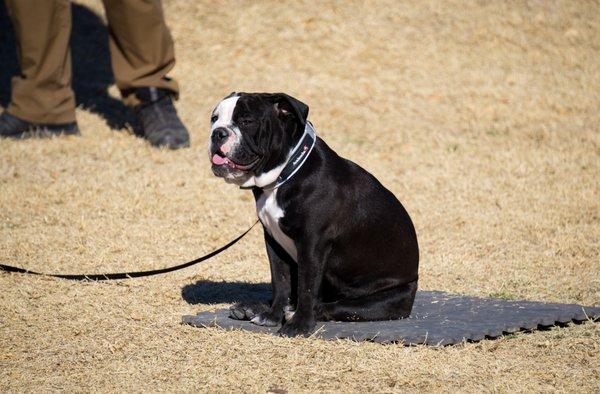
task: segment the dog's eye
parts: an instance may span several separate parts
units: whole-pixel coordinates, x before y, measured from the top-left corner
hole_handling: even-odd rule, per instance
[[[254,122],[254,120],[252,119],[242,119],[241,121],[240,119],[239,125],[243,127],[247,127],[251,126]]]
[[[218,119],[218,115],[213,115],[211,118],[211,123],[215,123]]]

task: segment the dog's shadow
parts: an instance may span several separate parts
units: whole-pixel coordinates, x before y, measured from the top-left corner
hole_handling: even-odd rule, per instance
[[[129,126],[137,131],[138,126],[132,113],[120,100],[108,95],[108,89],[114,82],[108,45],[108,32],[107,27],[100,16],[85,6],[72,3],[72,29],[70,43],[73,70],[72,81],[72,87],[75,93],[76,105],[104,118],[108,126],[114,130],[121,130]],[[0,1],[0,105],[5,108],[10,101],[11,78],[19,73],[19,69],[15,37],[4,1]]]
[[[249,301],[268,302],[271,297],[271,285],[267,283],[228,282],[218,282],[202,280],[195,283],[186,285],[182,289],[181,294],[183,299],[190,304],[210,304],[233,303],[241,301]]]

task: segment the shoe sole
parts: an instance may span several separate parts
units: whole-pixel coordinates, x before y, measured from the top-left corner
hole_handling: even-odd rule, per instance
[[[79,129],[71,130],[52,130],[45,128],[37,128],[35,129],[31,129],[18,134],[10,135],[1,137],[5,138],[9,138],[18,140],[23,139],[48,139],[57,137],[68,136],[81,136]]]
[[[176,150],[178,149],[190,147],[190,142],[184,142],[186,143],[176,144],[178,145],[167,144],[155,145],[151,145],[153,146],[160,149],[161,148],[165,148],[171,150]]]

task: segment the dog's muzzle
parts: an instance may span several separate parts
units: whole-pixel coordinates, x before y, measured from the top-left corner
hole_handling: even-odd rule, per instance
[[[211,143],[210,156],[212,165],[224,169],[241,171],[246,172],[251,170],[259,161],[259,157],[252,158],[243,148],[240,141],[235,137],[235,133],[224,127],[219,127],[214,129],[211,135]]]

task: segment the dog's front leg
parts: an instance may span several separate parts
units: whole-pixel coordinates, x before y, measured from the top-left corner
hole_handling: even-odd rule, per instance
[[[328,252],[328,248],[320,244],[316,238],[315,240],[298,243],[303,246],[298,251],[298,271],[297,308],[293,316],[282,327],[279,331],[279,335],[292,337],[301,335],[306,337],[313,331],[316,324],[315,317],[315,307],[318,300],[318,294],[322,281],[324,267]]]
[[[270,264],[273,298],[269,309],[257,315],[250,320],[257,325],[272,326],[277,326],[282,322],[285,308],[296,300],[292,300],[294,284],[292,282],[292,265],[295,265],[292,259],[274,239],[265,231],[264,233],[267,252]]]

